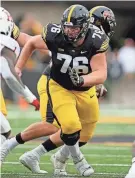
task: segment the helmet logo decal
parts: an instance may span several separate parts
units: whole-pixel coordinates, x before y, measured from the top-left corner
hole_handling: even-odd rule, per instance
[[[106,17],[111,17],[111,13],[108,11],[104,11],[103,14],[104,19],[108,18]]]

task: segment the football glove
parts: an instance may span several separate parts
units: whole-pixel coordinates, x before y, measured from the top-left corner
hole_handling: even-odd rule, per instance
[[[68,69],[68,73],[72,82],[74,86],[80,87],[84,84],[84,80],[83,77],[79,76],[75,69],[70,67]]]
[[[96,93],[98,98],[103,97],[107,94],[107,89],[103,86],[105,85],[100,84],[98,85],[96,85]]]

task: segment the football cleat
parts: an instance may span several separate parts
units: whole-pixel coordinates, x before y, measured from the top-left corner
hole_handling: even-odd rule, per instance
[[[41,171],[39,165],[39,161],[37,157],[33,153],[29,152],[25,153],[19,158],[20,163],[22,164],[32,172],[34,173],[45,174],[49,172],[42,170]]]
[[[84,156],[80,161],[75,164],[76,168],[80,174],[82,176],[87,177],[93,174],[94,172],[94,170],[88,163],[85,159]]]
[[[54,175],[57,176],[67,176],[67,173],[65,169],[66,165],[66,163],[65,162],[61,162],[60,159],[59,161],[54,153],[51,157],[51,162],[53,163],[54,169]]]

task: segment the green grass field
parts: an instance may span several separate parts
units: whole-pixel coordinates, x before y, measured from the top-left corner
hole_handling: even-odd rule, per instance
[[[102,144],[96,143],[89,143],[81,149],[84,155],[88,161],[93,167],[95,171],[95,174],[90,178],[124,178],[126,174],[127,173],[131,163],[131,146],[130,142],[127,146],[124,146],[124,144],[118,143],[109,144],[105,143],[100,143]],[[37,146],[37,145],[42,142],[38,141],[34,141],[18,147],[11,152],[6,159],[3,165],[1,172],[1,177],[4,178],[26,178],[24,177],[31,178],[53,178],[53,166],[52,166],[50,161],[50,157],[53,152],[47,154],[41,158],[40,164],[41,168],[49,172],[45,175],[33,174],[28,170],[20,164],[18,160],[21,155],[27,151],[28,151]],[[120,135],[131,136],[135,135],[135,132],[134,125],[130,123],[131,124],[115,123],[111,124],[107,123],[101,123],[99,124],[98,124],[95,132],[95,136],[114,136]],[[29,115],[30,118],[23,118],[23,114],[19,119],[19,115],[14,118],[10,119],[10,123],[12,127],[12,133],[13,135],[21,131],[26,127],[32,123],[36,122],[40,120],[37,118],[33,118]],[[67,165],[67,170],[69,174],[70,175],[66,177],[80,177],[77,172],[71,160],[70,159]]]
[[[90,178],[124,178],[124,176],[127,172],[130,165],[131,155],[130,153],[131,149],[130,147],[116,146],[106,146],[102,144],[101,145],[97,144],[87,144],[89,145],[85,146],[81,149],[83,153],[88,161],[93,167],[95,170],[95,174]],[[19,163],[18,158],[25,152],[36,146],[38,144],[32,143],[34,144],[28,144],[19,146],[19,147],[12,151],[6,159],[3,165],[2,170],[2,178],[22,178],[27,177],[31,178],[35,177],[40,178],[40,177],[49,178],[53,177],[53,168],[50,161],[50,155],[53,153],[49,153],[42,157],[40,162],[41,168],[48,171],[49,173],[45,175],[39,175],[33,174]],[[69,161],[67,166],[67,170],[70,175],[71,173],[71,175],[67,177],[79,177],[81,176],[77,176],[77,172],[72,162],[70,161]]]

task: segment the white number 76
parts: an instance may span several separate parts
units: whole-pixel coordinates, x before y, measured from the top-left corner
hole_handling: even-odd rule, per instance
[[[82,73],[84,74],[88,73],[88,66],[86,66],[87,63],[88,65],[88,59],[84,56],[80,57],[77,57],[73,58],[73,68],[75,68],[78,73]],[[66,73],[68,68],[70,65],[72,60],[72,56],[66,54],[62,54],[58,53],[57,55],[57,59],[61,61],[64,60],[65,60],[62,66],[60,71],[63,73]],[[79,66],[79,61],[80,62],[83,64],[85,65],[80,65]]]

